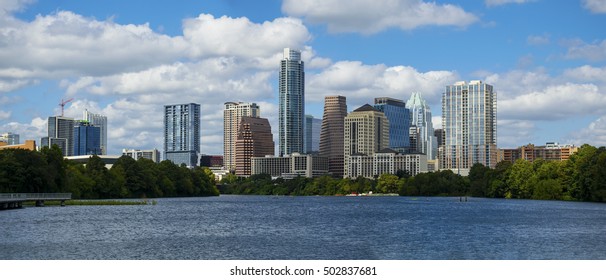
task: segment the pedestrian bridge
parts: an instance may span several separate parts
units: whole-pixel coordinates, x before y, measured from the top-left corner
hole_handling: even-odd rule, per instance
[[[35,202],[36,207],[44,206],[45,201],[61,201],[61,206],[65,206],[65,201],[71,199],[72,193],[0,193],[0,210],[18,208],[22,208],[24,202]]]

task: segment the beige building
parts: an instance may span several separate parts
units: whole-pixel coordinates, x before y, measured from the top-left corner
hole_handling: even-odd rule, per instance
[[[548,161],[557,161],[568,160],[570,156],[578,151],[578,147],[571,145],[560,145],[554,142],[549,142],[544,146],[536,146],[532,144],[525,145],[514,149],[499,149],[498,157],[500,161],[508,161],[513,163],[519,159],[524,159],[530,162],[538,159],[542,159]]]
[[[249,117],[241,117],[240,126],[238,130],[238,135],[235,144],[235,174],[239,176],[247,176],[251,175],[251,157],[263,157],[267,155],[274,155],[275,149],[271,127],[267,119],[263,118]]]
[[[310,154],[304,155],[297,153],[293,153],[293,154],[281,157],[275,157],[271,156],[263,157],[254,157],[251,159],[252,171],[252,175],[263,174],[268,174],[274,177],[293,178],[299,176],[311,178],[328,174],[328,158]]]
[[[9,145],[7,144],[9,143],[0,141],[0,150],[5,149],[22,149],[34,151],[36,150],[36,145],[35,140],[25,140],[25,143],[23,144]]]
[[[367,104],[346,115],[344,126],[344,153],[345,159],[344,174],[350,174],[348,170],[350,156],[355,155],[362,155],[371,156],[389,146],[389,122],[384,113]]]
[[[347,172],[344,177],[355,178],[359,176],[370,178],[375,178],[383,174],[395,174],[400,170],[405,171],[412,176],[422,173],[428,172],[428,164],[427,155],[418,153],[414,154],[402,154],[390,149],[384,149],[370,156],[360,154],[349,156]]]
[[[227,170],[235,170],[236,166],[236,141],[238,134],[238,129],[240,125],[240,121],[241,117],[253,117],[257,118],[260,117],[260,110],[256,103],[230,102],[226,102],[224,105],[224,165]]]

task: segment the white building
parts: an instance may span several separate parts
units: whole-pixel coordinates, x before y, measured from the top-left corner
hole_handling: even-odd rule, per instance
[[[310,154],[304,155],[297,153],[296,153],[282,157],[275,157],[271,156],[261,157],[253,157],[251,160],[251,175],[264,174],[268,174],[274,177],[292,178],[298,176],[312,178],[328,174],[328,158]]]
[[[144,158],[149,159],[156,163],[160,163],[160,152],[156,149],[147,150],[129,149],[123,149],[122,151],[122,155],[125,155],[131,157],[136,160],[140,158]]]
[[[428,171],[427,156],[423,154],[402,154],[390,149],[384,149],[372,155],[357,154],[349,156],[348,163],[347,174],[346,172],[345,177],[356,178],[360,176],[368,178],[374,178],[384,174],[395,174],[400,170],[408,172],[412,177],[420,173],[424,173]]]
[[[411,128],[409,133],[411,138],[411,147],[415,148],[416,152],[422,153],[426,154],[429,160],[436,159],[438,147],[437,146],[437,139],[434,134],[434,130],[432,122],[432,114],[429,106],[419,92],[413,92],[410,98],[406,103],[406,106],[410,111]],[[415,139],[416,143],[412,143],[412,139]]]

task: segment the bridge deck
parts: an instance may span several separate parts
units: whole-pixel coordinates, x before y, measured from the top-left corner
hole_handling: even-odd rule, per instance
[[[45,201],[61,201],[70,200],[72,195],[71,193],[0,193],[0,209],[7,209],[20,208],[23,202],[33,201],[36,202],[36,206],[43,206]]]

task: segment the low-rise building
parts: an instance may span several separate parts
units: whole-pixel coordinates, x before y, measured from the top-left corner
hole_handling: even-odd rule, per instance
[[[384,174],[395,174],[400,170],[405,171],[412,176],[422,173],[428,172],[427,155],[418,153],[416,154],[401,154],[391,149],[384,149],[371,155],[360,154],[356,154],[348,156],[348,166],[344,177],[349,178],[355,178],[360,176],[368,178],[374,178]]]
[[[274,177],[293,178],[291,177],[301,176],[311,178],[328,174],[328,158],[316,155],[293,153],[294,154],[281,157],[268,156],[264,157],[251,157],[251,175],[264,174],[268,174]]]
[[[0,150],[5,149],[24,149],[34,151],[36,150],[36,145],[35,140],[25,140],[25,144],[8,145],[7,142],[0,142]]]
[[[569,159],[570,156],[578,151],[578,147],[571,145],[561,145],[555,142],[549,142],[542,146],[536,146],[532,144],[525,145],[514,149],[499,149],[499,161],[508,161],[513,163],[519,159],[524,159],[530,162],[538,159],[542,159],[548,161],[560,161]]]
[[[160,152],[156,149],[147,150],[131,149],[123,149],[122,151],[122,155],[125,155],[131,157],[136,160],[140,158],[145,158],[151,160],[156,163],[160,163]]]

